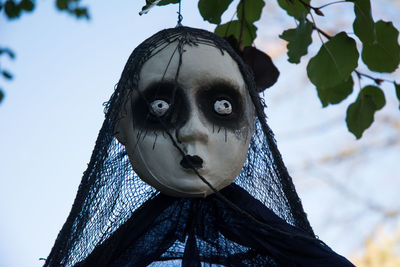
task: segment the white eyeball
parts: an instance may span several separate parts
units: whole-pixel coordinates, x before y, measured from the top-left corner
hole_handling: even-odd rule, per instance
[[[154,101],[150,103],[150,113],[155,116],[160,117],[162,117],[168,110],[170,106],[166,101],[162,100],[154,100]]]
[[[232,113],[232,106],[230,102],[227,100],[223,99],[221,100],[217,100],[214,104],[214,108],[215,112],[221,115],[228,115]]]

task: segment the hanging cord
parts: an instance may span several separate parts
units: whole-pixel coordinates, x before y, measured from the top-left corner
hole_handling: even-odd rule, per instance
[[[181,10],[181,0],[179,0],[179,9],[177,13],[178,14],[178,18],[177,25],[176,27],[180,27],[183,26],[181,23],[183,19],[182,13]]]

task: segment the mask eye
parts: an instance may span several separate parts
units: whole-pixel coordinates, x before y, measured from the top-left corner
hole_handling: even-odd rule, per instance
[[[214,110],[217,114],[222,115],[230,115],[232,112],[232,105],[228,100],[223,99],[215,101],[214,106]]]
[[[170,107],[169,103],[163,100],[155,100],[150,103],[150,113],[155,116],[157,117],[161,117],[165,115],[166,114]]]

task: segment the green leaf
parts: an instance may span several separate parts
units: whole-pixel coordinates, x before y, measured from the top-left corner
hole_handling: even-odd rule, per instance
[[[240,2],[237,7],[237,15],[239,20],[243,20],[242,15],[243,17],[243,11],[244,11],[244,20],[248,22],[248,23],[252,23],[260,19],[262,11],[263,8],[265,4],[263,0],[250,0],[246,1],[240,1]],[[244,10],[243,10],[243,6],[244,6]]]
[[[221,22],[221,18],[222,14],[226,11],[232,0],[199,0],[198,5],[199,11],[204,20],[208,21],[211,23],[216,24],[220,24]]]
[[[329,104],[337,104],[344,100],[345,99],[352,93],[354,84],[352,77],[350,76],[347,80],[331,88],[317,87],[318,96],[323,106],[324,107],[325,107]]]
[[[370,0],[348,0],[354,3],[355,19],[353,23],[353,28],[354,32],[359,38],[363,44],[370,43],[375,40],[375,27],[374,22],[372,17]]]
[[[383,92],[379,87],[373,86],[366,86],[362,91],[365,96],[371,96],[375,104],[376,110],[380,110],[381,109],[385,106],[386,102],[385,97]]]
[[[0,87],[0,103],[3,101],[4,97],[4,93]]]
[[[11,80],[13,78],[12,74],[7,71],[3,70],[2,73],[3,77],[9,80]]]
[[[395,81],[394,83],[396,94],[396,95],[399,101],[400,101],[400,84],[397,84]],[[399,108],[400,110],[400,105]]]
[[[278,0],[278,3],[282,9],[283,9],[291,16],[297,19],[298,20],[300,20],[303,14],[307,14],[309,13],[309,9],[302,4],[299,0]],[[310,0],[302,0],[306,3],[309,4],[310,2]]]
[[[6,16],[10,19],[14,19],[19,17],[21,12],[21,8],[16,4],[15,3],[15,2],[11,0],[7,0],[5,3],[4,7]]]
[[[370,70],[378,72],[392,72],[396,70],[400,62],[400,47],[398,41],[399,31],[393,26],[392,22],[385,22],[381,20],[375,23],[376,35],[376,42],[364,44],[362,52],[362,58],[363,60]]]
[[[56,2],[56,6],[59,10],[63,10],[68,9],[68,0],[57,0]]]
[[[236,20],[217,26],[214,33],[222,37],[229,37],[230,35],[234,35],[236,39],[240,41],[240,34],[242,26],[241,25],[240,21]],[[242,40],[241,44],[244,46],[251,46],[256,36],[257,27],[252,24],[247,24],[246,22],[243,26]]]
[[[297,28],[285,30],[279,37],[287,41],[288,41],[287,47],[288,51],[288,55],[289,57],[288,61],[292,63],[299,63],[302,56],[307,54],[307,50],[312,41],[311,35],[313,30],[312,24],[306,21],[304,16],[300,21],[300,23]]]
[[[26,11],[33,11],[34,7],[34,3],[30,0],[22,0],[19,5],[21,9],[25,10]]]
[[[374,120],[374,116],[375,112],[383,107],[386,103],[384,94],[381,89],[375,86],[367,86],[363,88],[355,102],[350,105],[347,110],[346,122],[349,130],[351,132],[355,135],[357,139],[361,138],[364,131],[371,125]]]
[[[170,4],[174,4],[179,3],[179,0],[162,0],[156,5],[161,6],[162,6]]]
[[[84,18],[89,19],[89,16],[87,8],[77,8],[72,11],[72,13],[78,18]]]
[[[359,54],[357,49],[355,40],[349,37],[344,32],[340,32],[323,45],[321,47],[317,55],[310,60],[307,67],[307,73],[311,82],[318,87],[325,88],[330,88],[344,82],[350,75],[353,70],[357,67],[358,63]]]

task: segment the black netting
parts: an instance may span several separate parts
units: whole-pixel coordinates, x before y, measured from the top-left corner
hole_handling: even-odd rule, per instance
[[[106,107],[106,116],[98,137],[89,165],[83,176],[76,198],[69,216],[58,236],[54,246],[44,266],[71,266],[75,265],[90,266],[164,266],[168,260],[169,265],[196,266],[211,264],[231,266],[300,266],[300,262],[307,266],[312,266],[308,260],[323,263],[317,258],[331,252],[324,244],[316,239],[310,226],[294,188],[292,181],[283,163],[271,131],[267,125],[264,110],[265,106],[256,91],[252,75],[241,59],[223,39],[206,31],[184,27],[180,27],[162,31],[149,38],[135,49],[128,60],[117,87]],[[144,63],[153,55],[175,40],[181,45],[196,45],[200,43],[214,46],[221,49],[221,53],[228,53],[237,62],[256,110],[255,126],[256,130],[252,138],[246,162],[235,183],[222,190],[220,194],[214,194],[204,199],[198,198],[175,198],[163,195],[145,183],[136,175],[131,166],[124,146],[117,141],[114,130],[116,123],[126,113],[123,109],[133,90],[137,89],[140,71]],[[313,254],[306,248],[308,244],[319,248]]]

